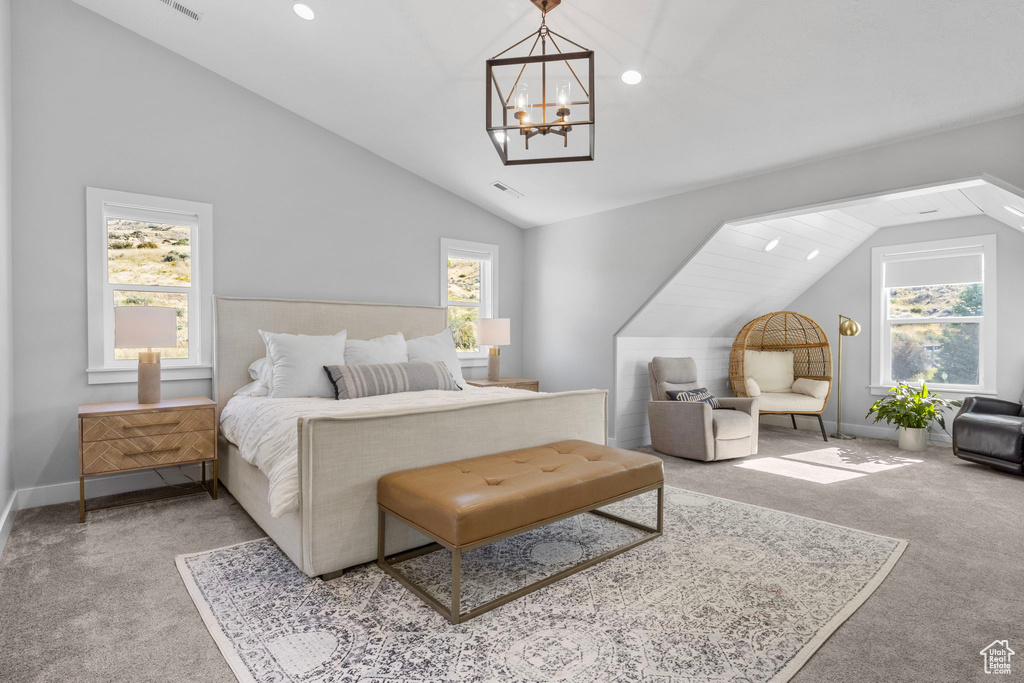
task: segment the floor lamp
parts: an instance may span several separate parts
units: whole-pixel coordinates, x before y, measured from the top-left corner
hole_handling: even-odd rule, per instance
[[[854,320],[841,314],[839,316],[839,332],[837,373],[838,377],[837,386],[837,431],[831,437],[842,440],[851,440],[857,437],[849,435],[843,433],[841,427],[842,389],[842,374],[843,340],[844,336],[857,336],[861,330],[861,326]]]

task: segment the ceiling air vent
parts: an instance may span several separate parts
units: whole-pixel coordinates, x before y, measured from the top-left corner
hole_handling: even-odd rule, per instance
[[[516,199],[522,198],[523,194],[514,189],[507,185],[499,181],[496,181],[490,184],[497,189],[511,196]]]
[[[173,0],[159,0],[159,1],[195,21],[199,21],[202,17],[202,14]]]
[[[929,214],[938,213],[938,209],[930,209],[932,210],[918,211],[919,215],[925,215]]]

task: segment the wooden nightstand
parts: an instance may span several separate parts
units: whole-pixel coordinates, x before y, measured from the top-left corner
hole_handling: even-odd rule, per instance
[[[156,498],[85,509],[85,477],[150,469],[202,462],[202,485],[206,489],[206,461],[212,461],[212,481],[208,490],[214,500],[218,494],[218,467],[215,410],[216,404],[205,396],[177,399],[169,399],[153,404],[141,404],[134,402],[105,403],[80,405],[78,411],[80,458],[80,522],[84,522],[88,511],[147,501]],[[200,489],[161,497],[168,498],[199,493]]]
[[[527,379],[510,377],[502,377],[497,380],[479,379],[470,379],[466,380],[468,384],[479,387],[505,387],[539,392],[539,381]]]

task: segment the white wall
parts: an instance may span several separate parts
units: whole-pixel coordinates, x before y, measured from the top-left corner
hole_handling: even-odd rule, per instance
[[[618,337],[616,343],[617,376],[615,398],[614,443],[619,448],[632,448],[650,444],[650,433],[647,415],[647,403],[651,398],[648,364],[653,357],[658,356],[695,358],[699,382],[717,396],[732,396],[729,384],[729,359],[733,338],[629,337]]]
[[[11,429],[12,422],[13,388],[12,378],[13,362],[12,342],[13,338],[12,311],[13,294],[12,283],[12,224],[11,152],[12,136],[11,91],[10,14],[10,0],[0,0],[0,552],[3,547],[13,520],[14,482],[14,465]]]
[[[790,304],[789,308],[810,316],[821,324],[835,347],[837,339],[838,314],[849,315],[863,326],[860,336],[844,338],[843,381],[843,418],[844,432],[872,434],[863,428],[872,423],[864,417],[876,397],[869,391],[871,346],[875,327],[871,315],[871,249],[875,247],[989,234],[997,234],[997,340],[998,394],[1001,399],[1017,400],[1024,388],[1024,349],[1020,341],[1024,336],[1024,259],[1024,232],[1009,227],[987,216],[974,216],[920,224],[880,229],[812,287]],[[823,418],[831,423],[836,420],[836,401],[834,393]],[[884,431],[878,435],[892,435],[892,429],[881,423],[876,427]],[[817,428],[812,424],[804,424],[808,428]]]
[[[526,375],[538,378],[548,390],[612,387],[614,333],[718,225],[729,221],[901,188],[936,183],[987,173],[1018,187],[1024,187],[1024,116],[1017,116],[888,145],[533,229],[526,232],[524,284]]]
[[[214,291],[221,295],[330,299],[438,305],[439,239],[444,236],[500,245],[500,314],[514,319],[513,345],[503,351],[503,367],[508,374],[521,373],[521,320],[522,231],[430,183],[67,0],[13,0],[14,125],[18,132],[14,145],[15,299],[15,478],[19,489],[56,485],[25,496],[30,504],[77,497],[76,406],[80,403],[135,398],[135,385],[86,385],[85,243],[85,187],[92,186],[206,202],[214,205],[215,236]],[[165,382],[166,396],[209,394],[209,382]]]

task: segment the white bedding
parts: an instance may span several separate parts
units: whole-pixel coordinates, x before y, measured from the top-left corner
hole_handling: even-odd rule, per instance
[[[276,518],[298,509],[299,490],[298,471],[298,438],[297,419],[305,417],[331,417],[361,415],[444,406],[451,406],[498,401],[522,394],[521,390],[498,387],[488,388],[469,387],[461,391],[447,391],[435,390],[394,394],[347,400],[319,398],[274,398],[247,396],[236,396],[228,401],[221,413],[221,430],[226,439],[238,446],[241,456],[259,469],[268,477],[271,513]]]

